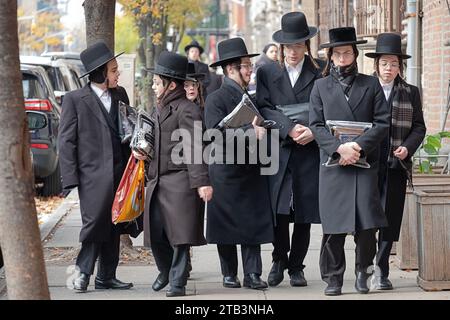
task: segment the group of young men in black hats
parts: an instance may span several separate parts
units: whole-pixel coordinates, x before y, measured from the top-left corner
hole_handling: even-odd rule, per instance
[[[279,44],[279,62],[268,63],[258,69],[255,104],[264,119],[275,120],[276,125],[269,129],[259,126],[256,120],[239,128],[229,128],[237,138],[253,137],[257,144],[277,129],[280,144],[278,173],[270,176],[261,175],[259,163],[209,163],[209,178],[200,166],[196,176],[194,166],[176,166],[164,155],[157,155],[159,168],[153,166],[154,176],[159,176],[161,167],[168,165],[170,174],[188,174],[178,182],[177,189],[186,181],[199,192],[188,195],[207,200],[206,242],[217,245],[224,287],[239,288],[237,245],[241,246],[244,276],[243,286],[257,290],[279,285],[288,271],[291,286],[307,287],[304,260],[309,248],[311,224],[322,224],[323,234],[319,265],[322,278],[327,284],[324,295],[341,295],[345,265],[344,245],[346,236],[352,234],[356,243],[355,288],[360,294],[370,292],[369,278],[373,275],[373,289],[390,290],[388,258],[392,243],[397,240],[401,223],[406,183],[411,169],[411,158],[426,133],[418,89],[403,80],[403,60],[410,58],[401,52],[401,36],[389,33],[379,35],[375,52],[365,54],[374,59],[375,77],[358,73],[358,45],[367,41],[357,39],[354,27],[329,29],[329,42],[320,46],[327,49],[326,62],[314,58],[311,51],[310,39],[317,35],[318,29],[307,24],[306,16],[301,11],[283,14],[280,30],[273,34],[273,40]],[[125,91],[117,86],[118,70],[114,55],[101,43],[87,49],[80,55],[90,77],[90,84],[80,90],[68,94],[64,100],[60,134],[61,168],[64,188],[78,187],[83,223],[80,239],[83,245],[77,260],[81,275],[74,281],[74,289],[85,292],[97,257],[99,266],[95,284],[97,288],[128,289],[133,285],[118,281],[115,274],[118,260],[118,238],[123,229],[110,223],[110,209],[114,194],[130,152],[129,148],[120,144],[117,134],[117,104],[119,100],[128,102]],[[158,291],[170,282],[169,296],[185,295],[187,262],[187,247],[206,244],[204,237],[194,232],[203,226],[194,218],[178,225],[176,220],[164,220],[174,203],[164,205],[149,194],[147,207],[152,208],[158,203],[158,219],[149,211],[144,227],[166,235],[164,246],[168,248],[158,267],[160,273],[153,286]],[[218,59],[210,67],[222,67],[225,76],[222,86],[207,97],[203,117],[207,129],[217,129],[221,120],[231,112],[247,91],[253,67],[250,59],[259,54],[249,54],[242,38],[232,38],[218,43]],[[167,117],[178,112],[173,103],[178,86],[174,74],[186,74],[188,65],[173,54],[178,66],[162,62],[156,65],[165,65],[161,84],[164,88],[156,117],[160,128]],[[371,123],[371,128],[351,141],[341,141],[326,127],[329,120]],[[203,49],[195,40],[185,48],[195,72],[209,74],[206,66],[197,60]],[[260,244],[273,243],[272,263],[267,282],[261,279],[263,269]],[[307,117],[296,118],[296,109],[307,105]],[[366,158],[371,168],[353,166],[362,157]],[[332,167],[322,166],[330,158],[337,159],[340,165]],[[151,221],[161,222],[156,230]],[[197,212],[193,201],[191,213]],[[294,223],[292,234],[289,226]],[[376,236],[378,230],[378,251]]]

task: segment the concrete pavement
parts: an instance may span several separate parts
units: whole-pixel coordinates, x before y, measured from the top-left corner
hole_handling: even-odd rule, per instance
[[[193,248],[192,266],[193,270],[187,285],[187,296],[174,299],[185,300],[332,300],[430,300],[450,300],[450,291],[424,292],[416,283],[417,271],[404,272],[391,263],[391,274],[390,278],[395,288],[391,291],[372,291],[368,294],[364,295],[356,293],[354,286],[354,248],[353,237],[347,236],[346,246],[347,268],[344,279],[343,295],[336,297],[327,297],[322,293],[326,285],[321,279],[318,265],[321,239],[321,225],[313,225],[311,232],[311,242],[309,251],[305,261],[305,276],[308,281],[308,287],[290,287],[289,278],[286,271],[284,281],[277,287],[262,291],[253,290],[245,288],[235,289],[230,289],[222,287],[222,279],[216,246],[210,245]],[[62,265],[56,265],[47,262],[47,274],[52,299],[63,300],[130,299],[134,300],[151,299],[170,299],[165,297],[165,289],[159,292],[152,292],[151,285],[158,274],[156,265],[120,265],[117,274],[118,278],[124,281],[130,281],[134,283],[134,288],[124,291],[102,290],[95,290],[93,286],[93,276],[87,293],[81,294],[68,289],[66,284],[70,279],[73,268],[70,264]],[[44,248],[62,248],[79,247],[78,236],[81,225],[80,215],[76,192],[73,192],[61,205],[50,220],[41,227]],[[266,279],[271,266],[271,244],[262,245],[263,273],[262,277]],[[142,235],[133,241],[135,246],[142,246]],[[241,257],[239,257],[239,277],[242,283],[243,279],[241,263]]]

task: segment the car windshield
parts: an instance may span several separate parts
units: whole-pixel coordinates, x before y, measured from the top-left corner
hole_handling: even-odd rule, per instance
[[[46,97],[43,88],[39,82],[38,78],[35,76],[30,74],[24,73],[23,75],[22,82],[24,98],[27,99],[34,98],[45,99]]]

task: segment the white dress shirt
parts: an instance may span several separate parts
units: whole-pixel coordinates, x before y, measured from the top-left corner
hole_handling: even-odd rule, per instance
[[[110,95],[108,90],[104,90],[104,92],[102,89],[91,83],[91,85],[90,85],[95,94],[99,97],[103,105],[109,114],[111,107],[111,95]]]
[[[290,66],[285,60],[286,71],[287,70],[291,84],[292,87],[294,87],[296,82],[298,79],[302,70],[302,69],[305,59],[303,58],[301,62],[294,67]]]
[[[389,83],[385,84],[380,80],[380,83],[383,89],[385,96],[387,102],[388,100],[393,88],[395,79]]]

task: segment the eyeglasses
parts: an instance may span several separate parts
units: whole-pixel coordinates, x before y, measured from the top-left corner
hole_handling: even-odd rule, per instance
[[[184,89],[188,89],[192,87],[193,88],[198,88],[199,86],[199,82],[185,82],[184,85]]]
[[[241,64],[238,66],[248,69],[252,69],[254,68],[254,64],[250,63],[251,64]]]
[[[332,56],[333,56],[338,59],[341,57],[343,57],[345,59],[352,58],[350,57],[354,56],[354,53],[352,52],[347,52],[341,53],[337,52],[333,52]]]
[[[380,61],[379,65],[383,68],[387,68],[389,66],[393,68],[399,68],[399,66],[400,66],[398,62],[392,62],[392,63],[384,61]]]

